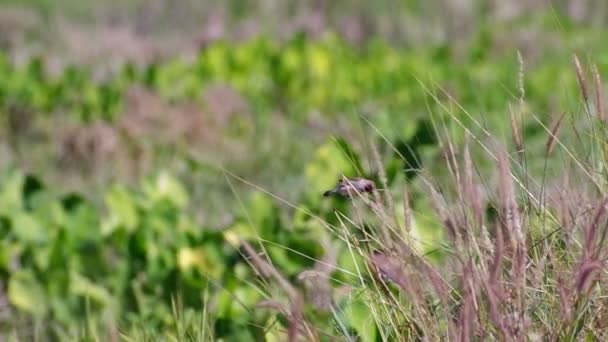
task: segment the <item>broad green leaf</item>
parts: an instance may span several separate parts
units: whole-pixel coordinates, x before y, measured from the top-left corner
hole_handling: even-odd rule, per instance
[[[108,235],[118,227],[124,227],[129,232],[133,232],[138,224],[138,218],[137,207],[132,194],[128,190],[123,187],[115,186],[105,195],[105,202],[109,212],[109,218],[104,222],[103,231],[104,235]]]
[[[183,247],[178,250],[176,258],[177,258],[177,264],[181,271],[185,271],[191,268],[195,268],[199,270],[203,275],[209,272],[211,266],[206,256],[205,251],[201,248],[195,248]]]
[[[268,239],[272,239],[276,231],[278,219],[278,212],[271,199],[268,195],[257,191],[252,193],[246,204],[246,217],[246,222],[251,222],[253,231],[261,237]]]
[[[96,284],[82,275],[73,270],[70,273],[70,292],[77,296],[82,296],[90,299],[104,306],[110,305],[112,301],[112,295],[103,286]]]
[[[22,209],[23,205],[23,193],[24,175],[18,172],[11,172],[0,184],[0,215],[5,215],[9,216]]]
[[[189,202],[188,193],[181,183],[167,172],[162,172],[152,181],[145,182],[142,187],[145,194],[150,200],[155,201],[168,200],[178,208],[182,208]]]
[[[19,309],[37,316],[42,316],[46,314],[47,310],[47,304],[44,290],[42,286],[30,270],[20,270],[13,273],[10,277],[8,288],[8,297],[12,305],[13,305]]]
[[[0,269],[8,270],[12,270],[14,268],[13,261],[20,255],[24,248],[23,244],[18,242],[4,239],[0,240]]]
[[[49,237],[48,232],[43,225],[39,222],[30,214],[23,212],[17,212],[12,217],[12,230],[17,239],[25,243],[35,244],[47,242]]]
[[[353,327],[363,342],[375,342],[377,335],[377,329],[373,315],[370,308],[370,302],[359,299],[357,299],[350,302],[344,310],[346,320],[352,328]]]

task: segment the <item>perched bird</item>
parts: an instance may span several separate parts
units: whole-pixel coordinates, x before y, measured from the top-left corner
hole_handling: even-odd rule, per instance
[[[370,193],[374,191],[376,187],[374,182],[370,180],[363,178],[357,177],[352,178],[340,179],[337,184],[335,188],[324,192],[323,196],[337,195],[342,197],[349,198],[358,195],[356,194]]]

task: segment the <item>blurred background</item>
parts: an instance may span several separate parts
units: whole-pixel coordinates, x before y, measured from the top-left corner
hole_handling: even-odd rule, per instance
[[[549,124],[562,112],[581,109],[571,55],[577,53],[585,65],[597,63],[601,75],[608,67],[608,51],[605,47],[608,2],[601,0],[460,0],[406,1],[386,0],[228,1],[112,0],[0,0],[0,308],[0,335],[52,334],[67,338],[83,330],[112,335],[116,330],[148,334],[170,331],[183,322],[188,325],[207,303],[214,318],[205,321],[216,336],[241,340],[262,338],[272,318],[251,309],[259,299],[272,295],[274,290],[250,285],[254,275],[243,260],[233,238],[270,241],[268,254],[291,279],[326,254],[324,227],[294,208],[303,208],[331,222],[333,207],[345,204],[321,201],[320,194],[335,183],[341,174],[378,177],[378,164],[372,160],[377,148],[391,186],[416,182],[416,168],[437,176],[446,175],[440,131],[458,145],[464,141],[464,126],[483,139],[488,133],[511,145],[509,116],[522,117],[521,129],[529,146],[543,146],[547,134],[540,123]],[[429,204],[413,202],[427,226],[420,233],[438,241],[441,235],[432,219],[425,216]],[[530,161],[529,170],[544,169],[544,160]],[[175,320],[176,297],[184,316]],[[83,315],[91,319],[88,325],[81,322]]]

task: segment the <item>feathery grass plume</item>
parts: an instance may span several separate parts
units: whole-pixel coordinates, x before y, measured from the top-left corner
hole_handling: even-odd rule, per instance
[[[525,285],[526,268],[527,252],[526,245],[518,244],[516,249],[514,251],[512,258],[512,264],[510,277],[513,284],[518,287],[523,291],[523,288]]]
[[[513,254],[512,254],[511,277],[512,294],[515,299],[512,324],[509,324],[510,330],[514,336],[521,337],[520,334],[524,329],[525,305],[526,263],[527,249],[525,236],[510,172],[510,167],[505,149],[500,149],[498,160],[499,182],[499,194],[501,198],[503,208],[502,213],[507,229],[514,238],[512,242]]]
[[[522,134],[520,129],[520,125],[518,124],[516,116],[512,106],[509,106],[509,116],[513,142],[515,146],[518,155],[521,161],[523,157],[524,150]]]
[[[496,222],[494,224],[494,252],[491,263],[488,267],[487,281],[483,283],[485,289],[488,313],[489,319],[500,334],[503,339],[509,336],[507,327],[507,323],[501,313],[500,308],[506,296],[501,278],[502,278],[503,266],[506,248],[505,248],[503,234],[503,224]]]
[[[492,264],[488,267],[489,271],[489,282],[493,284],[497,284],[501,275],[503,268],[503,261],[505,254],[504,237],[503,239],[502,224],[495,224],[494,233],[495,231],[494,244],[494,254],[492,260]]]
[[[557,285],[559,294],[561,309],[561,314],[564,321],[569,321],[572,316],[572,305],[571,301],[572,299],[570,291],[566,285],[565,280],[560,277]]]
[[[276,300],[268,299],[263,299],[256,303],[255,307],[261,309],[269,309],[274,310],[280,313],[286,317],[289,317],[290,313],[289,308],[284,304]]]
[[[381,223],[380,228],[385,244],[391,244],[391,225],[394,224],[398,227],[398,221],[394,207],[393,200],[388,185],[388,179],[382,163],[381,157],[378,149],[375,143],[372,141],[370,145],[373,161],[375,165],[375,169],[377,170],[380,182],[382,184],[385,204],[391,214],[390,219],[391,217],[392,222],[388,221],[388,216],[385,210],[380,192],[377,190],[373,190],[373,203],[365,203],[368,205],[378,214],[381,219],[382,225]]]
[[[525,95],[525,88],[524,84],[525,76],[525,66],[522,54],[521,53],[519,49],[517,52],[517,57],[519,66],[518,73],[518,89],[520,97],[519,99],[522,106],[524,101]]]
[[[254,269],[259,274],[264,277],[271,277],[272,274],[271,265],[260,257],[252,246],[246,241],[240,241],[246,254],[251,261],[251,263]]]
[[[430,326],[433,314],[428,302],[424,298],[425,289],[422,285],[422,278],[419,272],[406,273],[404,257],[397,254],[393,255],[378,251],[374,251],[370,256],[368,260],[372,268],[381,280],[394,283],[397,287],[405,292],[412,304],[415,313],[414,328],[417,331],[419,326]],[[422,334],[422,330],[416,332]],[[398,306],[397,309],[403,309]]]
[[[600,120],[606,120],[604,109],[603,89],[601,79],[597,65],[594,64],[592,68],[592,73],[594,81],[595,100],[596,112],[597,115]]]
[[[287,295],[291,303],[291,314],[288,316],[290,324],[288,330],[288,342],[296,341],[297,336],[300,334],[304,334],[310,339],[317,340],[316,335],[311,326],[304,321],[301,313],[302,307],[302,298],[298,292],[287,279],[285,279],[275,267],[260,257],[252,246],[246,241],[244,240],[240,242],[245,252],[251,260],[253,266],[258,272],[261,275],[268,278],[273,278],[283,289]]]
[[[388,183],[388,179],[385,171],[383,165],[377,146],[372,141],[370,146],[375,167],[378,173],[379,179],[381,183],[384,190],[384,195],[387,207],[392,211],[394,207],[392,198],[389,190]]]
[[[585,77],[584,78],[584,73],[579,59],[576,53],[573,57],[576,74],[577,79],[583,100],[584,100],[587,104],[589,99],[589,95]]]
[[[332,297],[333,293],[331,285],[329,281],[329,276],[323,272],[312,270],[307,270],[300,273],[296,279],[303,284],[305,291],[307,301],[313,305],[318,310],[327,312],[331,310],[333,303],[333,299]]]
[[[552,127],[547,141],[545,145],[545,152],[547,156],[550,155],[557,141],[557,137],[559,134],[559,130],[560,132],[562,122],[567,112],[563,112],[558,119]]]
[[[423,260],[422,265],[435,291],[440,299],[440,301],[447,315],[449,315],[449,297],[448,290],[446,286],[445,282],[435,268],[434,268],[427,262]],[[452,317],[447,317],[450,322]]]
[[[577,273],[575,280],[575,285],[576,289],[579,294],[586,294],[589,290],[593,284],[602,268],[601,262],[596,260],[586,260],[580,267]]]
[[[474,182],[473,177],[473,164],[470,152],[469,141],[469,137],[467,134],[466,138],[463,156],[464,160],[464,171],[462,191],[465,195],[466,200],[468,204],[473,211],[474,216],[476,224],[481,227],[483,220],[483,216],[481,200],[479,194],[478,190]]]
[[[511,178],[510,167],[506,151],[504,148],[500,148],[498,159],[499,183],[499,195],[502,202],[502,212],[508,235],[513,238],[511,242],[514,250],[516,248],[516,244],[520,244],[524,243],[524,237],[520,217],[519,210],[515,196],[513,184]]]
[[[300,333],[300,326],[303,320],[302,313],[302,307],[303,303],[300,297],[295,297],[295,303],[292,303],[292,307],[290,320],[288,330],[288,342],[296,342],[297,338]],[[318,340],[317,338],[313,338],[314,342]],[[308,336],[309,338],[313,336]]]
[[[504,294],[498,284],[493,284],[489,282],[485,284],[486,290],[486,295],[488,306],[488,315],[490,320],[495,327],[498,331],[501,336],[501,340],[505,340],[509,335],[507,328],[507,323],[504,318],[500,311],[500,307],[504,298]]]
[[[426,182],[427,187],[430,198],[430,202],[431,206],[436,213],[446,229],[450,238],[454,241],[457,237],[457,230],[455,222],[451,218],[447,208],[444,200],[440,193],[429,183],[431,182]]]
[[[574,221],[569,202],[570,196],[569,195],[570,178],[568,172],[564,172],[561,177],[559,188],[557,191],[557,198],[555,202],[556,208],[556,215],[561,226],[565,227],[570,225],[570,223]]]
[[[448,140],[446,144],[441,144],[442,146],[441,150],[444,157],[449,170],[456,182],[456,184],[460,184],[460,174],[458,164],[456,161],[456,154],[453,147],[453,144]]]
[[[469,261],[463,272],[463,280],[464,294],[459,314],[459,325],[460,329],[458,339],[460,341],[465,342],[474,340],[472,335],[476,325],[476,319],[474,316],[475,305],[474,304],[475,289],[474,291],[475,281],[473,278],[472,261]]]
[[[331,272],[336,268],[337,250],[332,246],[330,241],[326,238],[323,242],[324,249],[326,252],[325,256],[320,260],[316,261],[312,270],[307,270],[302,272],[298,275],[297,279],[304,284],[306,292],[307,299],[313,306],[322,311],[329,311],[333,305],[332,288],[329,280]]]
[[[434,290],[438,297],[446,317],[449,335],[453,335],[456,333],[456,329],[454,326],[454,320],[451,316],[450,297],[446,283],[446,281],[442,278],[440,273],[427,261],[421,258],[415,261],[418,269],[424,272],[429,279]]]
[[[410,203],[408,187],[408,186],[406,182],[403,186],[403,192],[402,197],[403,195],[404,226],[406,234],[408,234],[408,239],[411,232],[413,220],[412,211]],[[409,241],[409,239],[405,241]]]
[[[597,259],[599,255],[599,249],[603,246],[596,244],[600,222],[608,210],[608,199],[605,199],[601,204],[585,232],[584,248],[582,257],[583,261]],[[607,228],[604,228],[603,236],[605,236],[605,232]]]

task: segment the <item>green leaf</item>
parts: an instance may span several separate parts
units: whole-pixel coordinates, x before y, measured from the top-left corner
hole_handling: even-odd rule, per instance
[[[23,193],[24,176],[18,172],[11,172],[0,185],[0,215],[5,215],[9,216],[23,208]]]
[[[12,220],[12,230],[18,240],[27,243],[32,243],[34,244],[47,242],[49,237],[48,231],[31,215],[24,212],[18,212],[13,215]]]
[[[42,316],[46,314],[47,310],[47,305],[44,290],[42,286],[30,270],[19,270],[11,275],[8,286],[8,296],[11,303],[13,305],[19,309],[37,316]]]
[[[104,306],[111,305],[112,297],[108,290],[85,277],[75,271],[70,271],[70,292],[75,295],[80,296],[88,298]]]
[[[108,235],[109,234],[119,227],[122,227],[129,232],[133,232],[138,224],[138,218],[137,207],[133,199],[133,195],[127,191],[124,187],[114,186],[107,194],[105,198],[105,202],[109,212],[110,217],[104,223],[102,230],[104,235]]]
[[[13,241],[5,239],[0,239],[0,270],[8,270],[13,267],[12,262],[16,258],[20,255],[23,249],[23,244]]]
[[[269,196],[261,192],[256,191],[251,194],[246,206],[247,213],[246,214],[253,226],[253,230],[263,238],[272,239],[276,232],[278,217],[278,212]]]
[[[309,199],[314,203],[320,202],[321,195],[324,191],[335,186],[336,182],[340,179],[342,175],[349,176],[353,176],[357,175],[357,168],[358,160],[350,148],[346,148],[343,141],[328,141],[317,149],[314,158],[306,167],[305,174]],[[345,148],[349,151],[347,155],[344,150]]]
[[[143,185],[144,192],[148,198],[155,202],[165,200],[169,200],[174,205],[179,208],[182,208],[186,206],[189,200],[187,192],[181,183],[167,172],[161,172],[154,180],[153,182],[145,182]]]
[[[351,301],[345,309],[345,313],[347,321],[351,327],[353,327],[363,342],[376,342],[377,330],[374,318],[369,306],[369,302],[360,299]]]
[[[365,175],[365,171],[361,163],[359,156],[345,139],[341,137],[335,138],[335,143],[337,147],[343,154],[346,159],[347,159],[354,170],[358,175]]]

